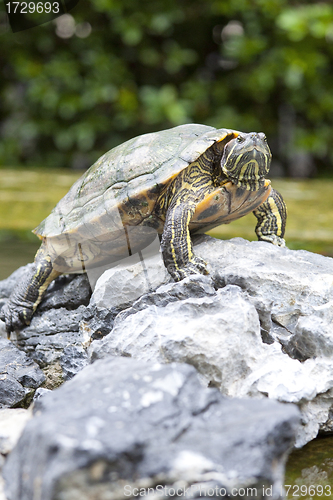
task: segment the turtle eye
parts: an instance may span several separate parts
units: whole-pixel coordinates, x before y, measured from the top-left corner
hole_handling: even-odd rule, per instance
[[[264,142],[267,142],[267,139],[265,134],[264,133],[260,133],[259,136]]]
[[[243,137],[240,135],[238,135],[237,138],[237,142],[241,143],[242,142],[245,140],[244,137]]]

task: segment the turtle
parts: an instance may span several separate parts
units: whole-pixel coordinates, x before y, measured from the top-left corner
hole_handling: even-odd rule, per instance
[[[253,132],[247,133],[225,128],[217,129],[208,125],[184,124],[162,131],[144,134],[129,140],[105,153],[71,188],[50,214],[33,232],[42,240],[31,271],[16,287],[1,311],[0,318],[5,321],[8,334],[28,325],[49,284],[61,274],[83,272],[90,268],[117,261],[144,248],[159,234],[164,264],[173,279],[178,282],[192,274],[208,274],[206,263],[194,254],[191,235],[205,232],[212,228],[233,221],[252,211],[257,219],[256,232],[258,239],[281,247],[285,245],[284,237],[287,213],[283,198],[265,177],[270,168],[271,154],[265,134]]]

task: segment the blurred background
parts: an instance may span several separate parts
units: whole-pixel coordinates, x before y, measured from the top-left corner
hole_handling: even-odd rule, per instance
[[[289,248],[302,248],[333,256],[333,35],[333,6],[332,1],[254,0],[80,0],[77,6],[67,14],[40,26],[16,33],[10,31],[3,3],[0,15],[0,68],[0,279],[32,258],[39,244],[30,231],[44,218],[77,178],[104,152],[133,136],[191,122],[248,131],[264,131],[274,156],[270,177],[288,204],[289,216],[286,238]],[[215,236],[226,238],[237,236],[254,239],[255,218],[251,214],[239,221],[210,232]]]

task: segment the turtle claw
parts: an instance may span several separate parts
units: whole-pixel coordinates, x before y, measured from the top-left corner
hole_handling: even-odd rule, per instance
[[[196,274],[200,273],[201,274],[208,275],[209,273],[207,269],[207,263],[202,259],[200,257],[194,256],[186,267],[187,269],[188,267],[189,271],[193,270],[194,271],[189,273],[192,274]]]
[[[199,257],[194,256],[188,263],[187,265],[182,268],[176,269],[174,265],[169,265],[167,268],[173,279],[177,282],[182,280],[191,275],[198,274],[208,275],[209,273],[206,266],[207,265],[205,261]]]
[[[283,247],[285,247],[286,246],[284,238],[282,238],[274,234],[270,235],[261,236],[259,240],[268,242],[276,246]]]
[[[28,308],[28,307],[16,304],[10,300],[3,306],[0,315],[0,319],[5,322],[6,326],[7,336],[9,339],[12,332],[22,330],[25,326],[29,325],[33,312],[32,308]]]

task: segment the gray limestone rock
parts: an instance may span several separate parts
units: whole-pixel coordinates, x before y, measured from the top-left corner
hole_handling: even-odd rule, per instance
[[[243,382],[244,377],[252,371],[253,362],[262,362],[266,355],[267,346],[261,341],[258,315],[240,288],[231,285],[217,291],[212,288],[210,296],[195,292],[182,300],[166,300],[183,294],[176,292],[187,288],[193,292],[200,290],[200,284],[207,287],[209,278],[202,276],[194,276],[177,283],[159,288],[154,295],[156,299],[164,293],[164,298],[136,312],[135,304],[132,310],[125,311],[116,318],[112,332],[102,340],[94,343],[91,348],[91,361],[110,355],[130,356],[146,360],[164,362],[185,362],[195,366],[208,383],[217,387],[227,395],[236,396],[238,388],[234,379],[232,389],[224,386],[222,381],[236,377],[240,386]],[[235,358],[242,359],[241,367],[236,365]]]
[[[212,296],[216,294],[211,277],[200,275],[194,275],[189,278],[185,279],[178,283],[173,282],[159,287],[156,291],[143,295],[128,308],[122,311],[116,316],[116,320],[113,325],[114,326],[120,323],[128,316],[153,306],[164,308],[170,303],[177,302],[190,298],[200,298]]]
[[[136,254],[129,258],[122,260],[119,264],[104,272],[97,282],[91,300],[91,304],[96,305],[101,308],[116,309],[123,309],[127,307],[144,294],[154,290],[163,283],[171,282],[171,278],[164,265],[162,257],[158,250],[158,245],[155,253],[149,252],[146,257],[142,257],[141,261]],[[144,251],[142,256],[146,255]]]
[[[143,295],[148,295],[163,283],[167,283],[172,280],[164,265],[162,257],[159,251],[158,237],[156,240],[140,254],[136,254],[123,260],[118,264],[105,271],[94,286],[94,291],[89,305],[80,324],[80,330],[83,335],[93,340],[102,338],[112,329],[114,320],[119,312],[129,307]],[[90,280],[94,284],[93,273],[93,269],[88,274]]]
[[[11,409],[0,409],[0,454],[5,455],[9,454],[16,444],[25,426],[32,416],[32,411],[27,409],[15,408],[16,409],[9,408]]]
[[[79,330],[81,335],[89,342],[95,340],[101,339],[110,332],[113,327],[114,321],[119,312],[123,310],[120,308],[114,308],[111,306],[110,308],[98,307],[92,303],[86,308],[84,313],[80,322]]]
[[[89,364],[87,352],[82,346],[70,345],[71,346],[65,347],[60,358],[60,364],[62,369],[63,375],[64,380],[68,380],[72,378],[80,371]]]
[[[4,475],[8,500],[67,500],[72,499],[89,500],[93,498],[117,500],[134,497],[137,491],[153,491],[162,498],[172,495],[172,489],[178,489],[178,496],[192,498],[201,494],[201,498],[212,497],[211,490],[231,492],[233,488],[252,488],[252,499],[279,499],[282,495],[283,471],[288,452],[292,445],[300,414],[294,405],[284,405],[270,400],[244,400],[224,398],[216,389],[208,389],[201,386],[194,368],[187,365],[164,365],[121,358],[107,358],[85,368],[73,379],[35,403],[35,416],[28,423],[16,447],[10,455],[4,468]],[[245,497],[241,489],[239,494],[232,497],[239,500]],[[263,495],[263,489],[270,494]]]
[[[21,406],[27,404],[28,400],[32,397],[35,390],[38,387],[44,382],[45,378],[43,373],[36,363],[29,359],[27,355],[16,348],[14,344],[8,340],[0,337],[0,408],[9,408]]]
[[[141,295],[138,299],[133,301],[129,307],[120,307],[116,309],[102,307],[104,306],[97,301],[97,294],[92,297],[92,303],[87,309],[80,325],[80,331],[93,340],[97,340],[102,338],[112,330],[116,317],[118,322],[126,317],[150,306],[157,305],[155,306],[164,307],[169,303],[191,297],[203,297],[207,295],[213,295],[215,291],[211,277],[196,275],[189,280],[185,280],[176,284],[172,282],[161,286],[154,291]],[[108,283],[111,287],[112,277]],[[96,300],[98,305],[94,305]]]
[[[225,394],[235,397],[269,397],[280,401],[297,403],[302,411],[303,424],[297,438],[297,446],[301,446],[315,437],[320,431],[332,432],[333,391],[332,336],[333,301],[333,259],[303,251],[294,251],[261,242],[248,242],[238,238],[228,241],[216,240],[207,236],[197,238],[195,253],[207,261],[211,277],[193,276],[181,282],[164,285],[152,292],[143,296],[117,315],[109,329],[110,333],[101,340],[93,342],[89,352],[92,360],[109,355],[128,356],[144,360],[158,360],[162,362],[184,362],[192,364],[209,384],[217,387]],[[96,307],[98,307],[98,282],[94,294]],[[107,295],[103,294],[103,307],[107,306]],[[148,258],[144,263],[149,271],[151,263]],[[103,284],[104,290],[112,285]]]
[[[239,238],[228,241],[223,241],[203,236],[197,248],[196,253],[207,260],[212,274],[218,286],[224,286],[230,284],[238,285],[252,297],[258,303],[265,304],[265,309],[270,311],[271,322],[270,335],[278,342],[282,344],[285,352],[293,358],[298,359],[302,361],[319,356],[330,357],[332,353],[332,341],[329,333],[332,314],[333,298],[333,259],[302,250],[294,251],[287,248],[281,248],[262,242],[249,242]],[[317,331],[323,330],[320,341],[314,330],[314,324],[321,324]],[[296,347],[302,336],[302,343],[299,352]],[[313,346],[312,336],[315,338],[316,347]],[[314,333],[309,336],[309,330]]]
[[[43,397],[50,392],[51,392],[50,390],[43,387],[39,387],[35,392],[33,399],[33,403],[35,403],[37,400],[38,399]]]
[[[76,309],[82,305],[87,306],[89,303],[91,295],[91,289],[88,278],[86,274],[79,275],[64,275],[59,277],[49,286],[41,304],[38,308],[38,312],[42,312],[51,309],[65,308],[68,310],[72,310]]]
[[[46,386],[51,389],[58,386],[68,378],[68,374],[72,369],[74,361],[73,357],[75,352],[79,355],[77,362],[78,366],[82,365],[82,345],[85,339],[79,331],[79,325],[85,310],[85,306],[81,306],[74,310],[68,310],[64,308],[56,309],[50,309],[33,317],[30,325],[20,332],[16,334],[16,342],[18,347],[23,351],[42,368],[46,376]],[[68,361],[68,356],[64,355],[64,350],[73,347],[72,354],[72,359],[67,367]]]
[[[189,363],[195,366],[205,381],[230,396],[267,397],[298,404],[302,411],[303,424],[297,439],[297,446],[301,446],[321,432],[333,432],[333,370],[331,360],[333,352],[332,330],[333,312],[333,259],[303,251],[294,251],[261,242],[249,242],[238,238],[228,241],[217,240],[204,235],[196,238],[195,253],[207,261],[211,276],[193,276],[179,283],[171,283],[156,245],[153,250],[126,259],[105,273],[98,279],[89,306],[86,306],[89,287],[84,277],[62,278],[54,284],[30,325],[19,334],[16,345],[42,367],[47,377],[47,387],[53,388],[77,373],[88,362],[84,348],[91,344],[89,351],[92,360],[111,355],[131,356],[140,359],[167,362],[177,361]],[[0,285],[4,301],[7,297],[13,284],[13,275]],[[18,280],[22,269],[15,274]],[[79,298],[82,287],[82,305]],[[47,303],[51,309],[43,310]]]

